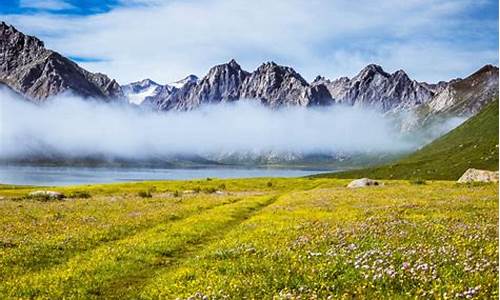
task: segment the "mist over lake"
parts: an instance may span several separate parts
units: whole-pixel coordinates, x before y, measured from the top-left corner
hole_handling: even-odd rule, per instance
[[[292,107],[272,110],[250,100],[216,105],[207,105],[193,111],[161,113],[118,103],[111,104],[82,99],[68,95],[54,97],[42,106],[18,100],[13,94],[4,91],[0,93],[2,121],[0,159],[4,161],[28,158],[51,158],[56,157],[73,159],[95,157],[143,160],[181,156],[195,156],[216,161],[227,156],[236,156],[243,160],[268,155],[280,156],[284,159],[319,154],[329,155],[359,153],[398,153],[408,151],[421,145],[423,140],[411,139],[399,130],[394,120],[375,110],[356,107],[335,106],[312,108]],[[453,127],[455,123],[445,123],[440,130],[434,130],[436,135]]]

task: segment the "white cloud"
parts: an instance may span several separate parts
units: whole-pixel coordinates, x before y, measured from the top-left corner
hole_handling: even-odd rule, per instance
[[[60,10],[70,9],[74,8],[74,6],[67,2],[63,0],[20,0],[19,5],[22,8],[31,8],[45,10],[51,10],[55,11]]]
[[[481,20],[463,17],[466,11],[485,3],[471,0],[423,0],[343,1],[315,0],[311,1],[291,0],[266,1],[262,0],[248,1],[239,0],[173,1],[137,0],[133,3],[149,4],[144,6],[130,5],[114,9],[109,12],[90,16],[66,16],[46,14],[2,16],[7,20],[28,33],[38,35],[46,41],[46,45],[67,55],[106,58],[102,61],[82,63],[85,68],[106,73],[123,83],[149,77],[159,82],[171,82],[191,73],[203,76],[211,66],[236,58],[247,70],[252,70],[264,61],[272,60],[292,66],[309,80],[319,73],[333,78],[343,75],[351,76],[368,63],[379,63],[390,71],[403,68],[417,79],[434,81],[464,76],[487,63],[498,63],[497,46],[484,41],[490,38],[476,28],[491,29],[493,25]],[[457,40],[461,35],[476,40],[477,44]]]

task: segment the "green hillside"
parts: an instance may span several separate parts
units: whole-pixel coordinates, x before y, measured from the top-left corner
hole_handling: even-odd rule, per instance
[[[320,174],[314,176],[321,177],[352,178],[367,177],[379,179],[431,179],[456,180],[470,167],[491,170],[498,170],[498,154],[499,116],[498,99],[488,105],[479,113],[455,129],[412,154],[394,163],[377,167],[349,171],[337,173]]]

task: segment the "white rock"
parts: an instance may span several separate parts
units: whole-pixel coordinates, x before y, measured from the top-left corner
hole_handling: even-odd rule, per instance
[[[371,179],[366,178],[362,178],[353,181],[346,186],[349,188],[356,188],[372,186],[377,186],[381,185],[379,182]]]
[[[458,180],[459,183],[476,182],[498,182],[499,180],[499,173],[498,171],[478,170],[480,169],[469,168]]]
[[[42,190],[38,191],[34,191],[29,193],[29,196],[32,197],[46,197],[52,199],[63,199],[64,197],[64,195],[62,193],[54,191]]]

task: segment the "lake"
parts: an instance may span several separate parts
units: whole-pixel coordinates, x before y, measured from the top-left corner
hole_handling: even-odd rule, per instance
[[[84,167],[45,167],[23,166],[0,166],[0,183],[7,184],[49,186],[56,186],[103,183],[126,182],[153,180],[182,180],[206,178],[240,178],[263,177],[297,177],[320,173],[326,171],[297,169],[267,168],[231,168],[227,167],[176,169],[126,168]]]

